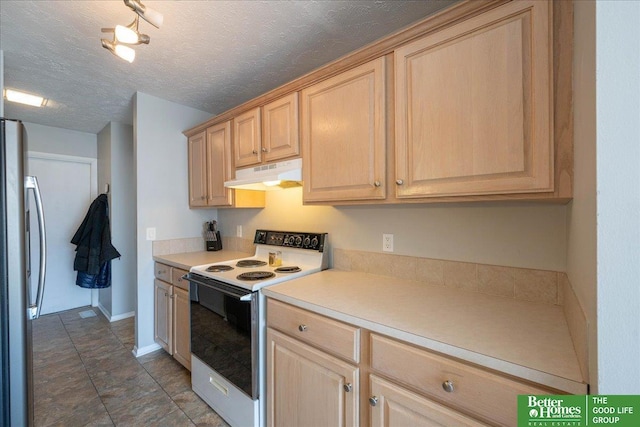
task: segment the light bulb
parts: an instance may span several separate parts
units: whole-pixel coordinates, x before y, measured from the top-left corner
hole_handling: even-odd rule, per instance
[[[131,63],[134,61],[135,57],[135,50],[127,46],[116,44],[115,47],[115,54],[121,58]]]
[[[136,44],[139,42],[139,38],[138,33],[130,28],[118,24],[115,28],[115,37],[118,42],[128,44]]]

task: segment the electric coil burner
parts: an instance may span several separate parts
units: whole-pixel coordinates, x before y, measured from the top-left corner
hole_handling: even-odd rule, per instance
[[[275,273],[270,272],[266,271],[257,271],[253,272],[249,272],[243,273],[237,276],[237,279],[242,280],[250,281],[254,281],[268,279],[274,277],[275,277]]]
[[[190,284],[190,305],[192,389],[233,427],[264,427],[266,423],[266,298],[260,289],[324,270],[328,267],[328,235],[324,233],[310,233],[257,230],[254,237],[255,255],[242,259],[236,259],[192,267],[186,278]],[[280,252],[278,265],[269,265],[269,255],[275,251]]]
[[[250,267],[256,267],[268,265],[266,261],[264,261],[253,259],[247,259],[245,260],[241,260],[236,263],[236,266],[239,267],[245,268]]]
[[[208,272],[215,272],[213,273],[228,271],[235,269],[231,266],[227,265],[213,265],[206,268],[207,273]]]
[[[285,266],[274,269],[274,272],[279,273],[293,273],[300,272],[301,270],[301,268],[297,266]]]

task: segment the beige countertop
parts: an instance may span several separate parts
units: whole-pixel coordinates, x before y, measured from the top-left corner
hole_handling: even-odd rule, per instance
[[[328,270],[262,289],[265,295],[333,318],[489,368],[574,394],[586,394],[587,388],[583,380],[567,324],[561,306],[523,301],[428,285],[419,282],[363,273],[334,270]]]
[[[207,264],[249,257],[254,254],[225,250],[224,249],[219,251],[205,251],[160,255],[153,256],[153,260],[168,265],[186,270],[188,270],[193,266]]]

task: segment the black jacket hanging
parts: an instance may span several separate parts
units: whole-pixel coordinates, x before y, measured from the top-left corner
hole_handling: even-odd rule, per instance
[[[110,260],[122,256],[111,243],[110,228],[108,212],[108,199],[106,194],[100,194],[92,203],[82,223],[72,238],[71,243],[77,245],[74,263],[74,270],[78,271],[78,276],[76,282],[78,286],[89,288],[102,288],[110,286]]]

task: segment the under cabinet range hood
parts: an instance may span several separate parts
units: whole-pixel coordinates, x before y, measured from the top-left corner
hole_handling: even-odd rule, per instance
[[[243,169],[236,170],[236,179],[224,182],[224,186],[229,188],[264,191],[295,187],[302,185],[302,158],[295,159],[261,165]]]

